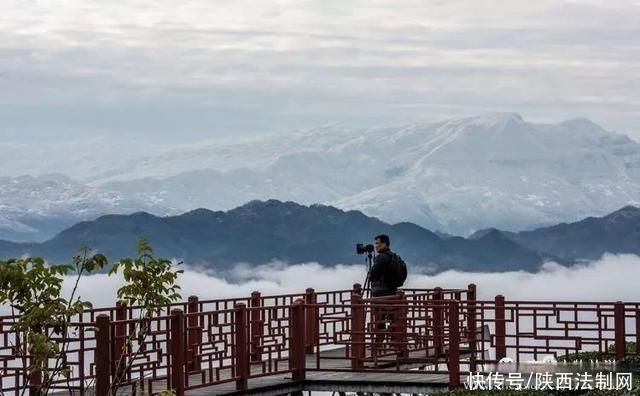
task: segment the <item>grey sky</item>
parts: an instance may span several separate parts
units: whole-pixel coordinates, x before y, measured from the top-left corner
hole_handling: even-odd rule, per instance
[[[355,125],[383,125],[430,121],[491,111],[517,111],[530,121],[554,121],[581,116],[640,140],[640,15],[640,0],[605,0],[401,1],[397,0],[239,1],[173,1],[5,0],[0,3],[0,133],[6,140],[23,142],[36,138],[134,134],[140,137],[167,140],[187,140],[266,131],[283,131],[337,121]]]

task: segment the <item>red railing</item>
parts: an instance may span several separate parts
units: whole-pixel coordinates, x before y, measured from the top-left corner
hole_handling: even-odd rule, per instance
[[[606,357],[610,352],[619,360],[629,353],[625,348],[625,341],[636,341],[636,348],[640,348],[640,303],[517,301],[507,301],[500,295],[492,301],[476,300],[476,288],[472,284],[466,289],[405,289],[392,296],[377,298],[362,298],[360,285],[356,284],[353,289],[323,292],[308,289],[298,294],[263,296],[257,291],[245,298],[206,300],[190,297],[188,301],[167,306],[161,315],[146,319],[140,317],[141,309],[118,304],[114,307],[88,310],[74,318],[74,329],[67,335],[67,364],[72,368],[70,378],[57,378],[51,388],[75,390],[81,394],[93,387],[98,395],[107,395],[115,383],[134,392],[143,390],[151,395],[166,389],[175,389],[179,396],[192,389],[227,384],[238,390],[246,390],[253,378],[289,373],[294,381],[303,381],[309,371],[338,371],[434,373],[449,373],[450,388],[460,386],[460,373],[497,362],[507,356],[517,361],[536,360],[546,355],[559,356],[589,350]],[[3,394],[15,394],[29,384],[36,388],[41,379],[28,376],[29,358],[19,357],[16,352],[17,335],[10,330],[13,317],[0,317],[0,373]],[[147,336],[137,337],[142,328]]]

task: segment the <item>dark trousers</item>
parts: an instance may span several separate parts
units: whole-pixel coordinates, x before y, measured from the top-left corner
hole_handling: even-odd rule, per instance
[[[373,350],[376,352],[386,348],[382,348],[382,344],[385,340],[396,341],[396,337],[392,334],[388,334],[395,332],[397,327],[395,321],[396,317],[397,317],[395,308],[388,305],[393,304],[393,295],[389,295],[390,299],[383,299],[378,303],[381,305],[387,305],[376,307],[373,303],[372,316],[372,320],[375,325],[375,332]]]

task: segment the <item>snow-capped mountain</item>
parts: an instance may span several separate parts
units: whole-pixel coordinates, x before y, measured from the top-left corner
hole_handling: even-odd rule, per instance
[[[63,229],[83,220],[91,220],[105,213],[127,213],[143,210],[159,213],[173,213],[161,205],[155,205],[140,200],[123,197],[119,192],[106,191],[93,187],[86,186],[60,174],[49,174],[37,177],[23,176],[14,178],[0,177],[0,239],[7,239],[19,241],[37,241],[44,240]]]
[[[108,202],[112,194],[135,204],[162,214],[160,207],[189,210],[200,207],[221,210],[233,208],[253,199],[274,199],[295,201],[302,204],[321,203],[344,209],[357,209],[388,222],[411,221],[430,229],[460,235],[468,235],[479,229],[493,226],[506,231],[528,229],[610,212],[626,205],[640,204],[640,144],[621,134],[607,131],[586,119],[575,119],[553,124],[529,123],[516,113],[490,113],[473,117],[446,121],[425,125],[363,129],[332,125],[288,134],[233,141],[203,142],[158,150],[146,150],[149,154],[106,160],[94,172],[85,168],[81,180],[107,196],[101,200]]]
[[[117,177],[125,180],[133,173],[146,175],[147,179],[104,183],[103,187],[140,197],[151,198],[168,206],[189,209],[196,207],[229,209],[252,199],[276,198],[308,204],[316,202],[331,204],[343,209],[356,209],[390,222],[412,221],[428,228],[467,236],[476,230],[490,226],[508,230],[519,230],[606,213],[628,204],[640,204],[640,144],[623,135],[607,131],[586,119],[574,119],[555,124],[536,124],[527,122],[516,113],[490,113],[474,117],[423,125],[361,130],[329,126],[284,136],[273,136],[242,143],[185,149],[170,156],[151,158]]]

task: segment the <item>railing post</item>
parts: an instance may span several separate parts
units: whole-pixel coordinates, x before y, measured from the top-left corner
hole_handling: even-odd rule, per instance
[[[114,327],[114,338],[112,343],[113,347],[112,354],[113,357],[112,362],[112,372],[116,378],[120,379],[124,375],[124,371],[126,367],[126,362],[123,360],[127,353],[126,349],[126,323],[116,323]],[[127,309],[126,302],[122,301],[116,302],[115,317],[116,322],[123,322],[127,320]]]
[[[434,347],[435,355],[438,356],[443,353],[444,333],[444,302],[443,289],[437,286],[434,290],[433,303],[434,301],[433,314],[433,325],[434,343]]]
[[[635,314],[635,321],[636,327],[635,325],[636,347],[636,354],[640,355],[640,309],[636,309]]]
[[[292,370],[292,379],[295,381],[303,381],[305,378],[305,322],[305,301],[302,299],[297,299],[289,310],[290,323],[289,336],[289,353],[289,366]]]
[[[470,359],[470,370],[475,372],[476,360],[476,342],[477,338],[476,313],[476,284],[469,284],[467,291],[467,336],[469,345]]]
[[[449,381],[449,390],[461,387],[460,386],[460,355],[459,348],[460,340],[459,317],[459,303],[456,299],[449,302],[449,316],[448,320],[449,334],[449,348],[448,359]]]
[[[29,395],[32,396],[41,396],[42,392],[42,372],[40,371],[35,373],[30,373],[28,374],[29,378]]]
[[[247,346],[247,310],[245,304],[239,303],[235,305],[234,319],[235,325],[234,333],[235,337],[234,341],[235,349],[235,368],[236,390],[243,391],[247,389],[249,372],[249,352]]]
[[[496,361],[506,357],[506,332],[505,309],[505,299],[503,295],[497,295],[495,298],[495,341]]]
[[[351,298],[351,340],[352,345],[350,350],[351,366],[353,370],[361,369],[363,364],[363,360],[365,356],[365,348],[364,344],[365,340],[365,310],[363,304],[362,296],[360,294],[353,292]]]
[[[408,326],[407,322],[408,318],[408,311],[409,309],[404,291],[397,291],[396,294],[398,305],[398,307],[393,317],[395,324],[395,331],[397,331],[399,335],[398,339],[399,345],[399,359],[405,358],[409,357],[407,340]]]
[[[184,368],[185,370],[184,351],[185,351],[184,344],[185,339],[184,326],[184,314],[182,310],[178,309],[173,309],[171,312],[170,333],[171,361],[171,381],[170,388],[174,390],[177,396],[184,396],[185,387]]]
[[[614,305],[614,321],[615,343],[615,360],[621,360],[625,358],[626,351],[625,332],[625,307],[623,302],[617,301]]]
[[[362,295],[362,285],[359,283],[355,283],[353,284],[352,293],[353,293],[357,294]]]
[[[315,305],[317,302],[317,296],[313,288],[307,288],[305,294],[305,302],[307,305],[305,308],[305,353],[314,353],[314,348],[317,344],[318,326],[318,311]]]
[[[96,317],[96,345],[95,360],[96,380],[95,391],[97,396],[109,396],[111,359],[110,352],[110,319],[108,315],[104,314],[101,314]]]
[[[260,345],[263,334],[262,311],[258,309],[253,309],[250,313],[250,362],[258,362],[262,360],[262,355],[260,349]],[[257,291],[253,291],[251,294],[250,305],[251,308],[259,308],[261,305],[261,293]]]
[[[199,298],[196,296],[190,296],[188,299],[188,303],[187,307],[189,316],[187,322],[188,332],[187,330],[188,340],[187,339],[188,347],[188,354],[187,358],[188,364],[188,371],[192,372],[201,370],[200,354],[201,336],[200,317],[198,314],[200,310],[199,303]]]

